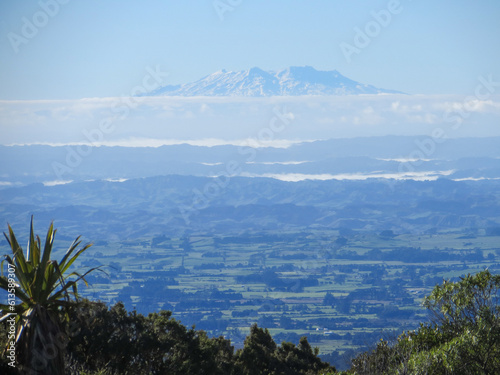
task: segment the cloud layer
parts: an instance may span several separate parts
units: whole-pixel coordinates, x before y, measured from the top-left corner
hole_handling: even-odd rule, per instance
[[[0,101],[0,121],[2,128],[1,144],[22,144],[43,143],[47,144],[90,143],[113,145],[142,146],[180,143],[188,140],[194,144],[248,143],[250,139],[257,140],[257,146],[277,144],[286,147],[288,140],[306,140],[364,136],[432,134],[435,129],[442,129],[447,137],[480,136],[500,136],[500,97],[489,97],[484,100],[446,95],[360,95],[356,96],[315,96],[254,98],[232,97],[145,97],[92,98],[75,100]]]

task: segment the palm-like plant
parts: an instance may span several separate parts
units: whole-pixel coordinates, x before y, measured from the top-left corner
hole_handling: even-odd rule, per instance
[[[1,264],[2,272],[0,279],[0,287],[12,294],[12,290],[9,286],[8,278],[3,274],[5,261],[7,261],[9,269],[15,269],[16,284],[14,288],[16,301],[15,305],[0,304],[0,321],[7,319],[11,320],[15,317],[16,334],[15,339],[16,358],[19,365],[26,370],[33,369],[42,374],[64,374],[64,352],[67,340],[63,327],[64,320],[69,321],[68,308],[78,299],[77,282],[82,280],[87,284],[84,277],[96,268],[91,269],[82,275],[76,272],[67,273],[69,268],[81,254],[92,245],[88,244],[78,249],[81,243],[80,237],[76,238],[63,257],[59,262],[51,259],[51,254],[56,231],[51,223],[42,250],[40,237],[34,235],[33,216],[31,220],[29,241],[25,256],[10,225],[8,225],[9,234],[4,233],[12,252],[12,256],[6,255]]]

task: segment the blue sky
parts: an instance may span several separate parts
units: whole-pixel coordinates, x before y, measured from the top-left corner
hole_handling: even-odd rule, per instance
[[[450,137],[479,136],[500,136],[500,0],[388,0],[384,1],[324,0],[307,1],[289,0],[146,0],[142,1],[118,0],[54,0],[20,1],[0,1],[0,144],[20,144],[41,143],[55,144],[82,143],[118,145],[154,145],[190,141],[212,144],[254,139],[269,126],[276,110],[289,112],[295,118],[287,130],[273,135],[273,142],[379,135],[431,135],[436,131]],[[139,88],[191,82],[221,69],[244,70],[256,66],[269,71],[305,64],[323,70],[336,70],[353,80],[383,88],[401,91],[412,95],[326,97],[322,98],[170,98],[136,97]]]
[[[181,1],[155,0],[133,1],[125,0],[87,1],[63,0],[17,1],[0,1],[0,100],[75,99],[126,95],[144,76],[147,67],[159,66],[169,74],[165,83],[183,83],[195,80],[220,69],[241,70],[256,66],[266,69],[275,70],[294,65],[309,65],[322,70],[338,70],[348,77],[361,82],[414,94],[449,94],[468,95],[473,91],[479,75],[500,77],[500,4],[499,0],[383,1],[318,0],[314,1],[280,0],[201,0]],[[340,47],[343,42],[355,46],[356,30],[371,31],[372,37],[348,62]],[[396,9],[386,24],[375,28],[373,12],[387,12]],[[25,20],[37,24],[34,36],[29,33]]]

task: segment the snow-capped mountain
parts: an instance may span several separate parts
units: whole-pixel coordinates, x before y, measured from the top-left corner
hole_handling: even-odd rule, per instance
[[[182,96],[287,96],[312,95],[344,95],[394,93],[401,93],[397,91],[382,89],[354,81],[344,76],[337,71],[319,71],[309,66],[303,67],[292,67],[276,72],[268,72],[256,67],[243,71],[238,72],[222,70],[207,76],[195,82],[179,85],[172,85],[164,86],[154,91],[149,95]]]

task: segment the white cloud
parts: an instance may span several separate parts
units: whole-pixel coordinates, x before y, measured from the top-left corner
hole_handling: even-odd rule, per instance
[[[441,177],[450,175],[455,171],[451,170],[446,170],[444,171],[429,171],[417,172],[395,173],[373,173],[369,174],[357,173],[331,174],[310,174],[294,173],[272,174],[271,173],[265,174],[255,174],[243,173],[242,176],[249,177],[263,177],[272,178],[284,181],[295,182],[306,180],[365,180],[373,178],[380,179],[410,180],[423,181],[427,181],[436,180]]]
[[[76,100],[0,101],[0,120],[3,144],[22,143],[83,143],[88,142],[83,133],[98,129],[103,120],[112,119],[112,131],[103,135],[102,144],[128,140],[136,143],[137,139],[186,141],[214,139],[226,141],[257,139],[264,128],[269,128],[276,108],[293,114],[281,131],[273,133],[267,141],[335,138],[346,137],[388,135],[429,135],[437,127],[444,128],[447,137],[472,136],[500,136],[499,120],[500,116],[500,97],[491,97],[486,100],[469,99],[450,95],[399,95],[384,95],[285,97],[255,98],[249,97],[189,97],[91,98]],[[460,129],[454,129],[450,114],[457,116],[464,114]]]

